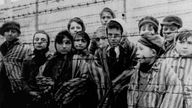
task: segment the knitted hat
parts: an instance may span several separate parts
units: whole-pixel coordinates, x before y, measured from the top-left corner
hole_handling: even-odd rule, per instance
[[[7,22],[3,24],[0,30],[0,34],[3,35],[4,35],[4,32],[9,29],[13,29],[17,30],[19,34],[21,33],[20,28],[20,24],[16,22],[12,21],[8,22]]]
[[[183,23],[181,18],[177,16],[169,15],[171,16],[166,16],[163,20],[161,24],[161,26],[166,25],[172,25],[174,24],[177,25],[180,29],[183,25]]]
[[[151,16],[147,16],[145,17],[144,17],[140,20],[138,24],[139,30],[140,32],[141,26],[142,26],[147,23],[149,23],[153,24],[156,34],[158,32],[159,22],[157,19]]]
[[[140,43],[152,49],[156,50],[156,51],[159,55],[160,51],[163,51],[163,46],[162,48],[163,44],[163,38],[161,36],[157,35],[152,38],[150,37],[142,37],[137,41]]]

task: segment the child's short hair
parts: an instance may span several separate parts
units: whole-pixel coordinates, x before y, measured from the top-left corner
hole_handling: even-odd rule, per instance
[[[74,39],[78,36],[80,36],[87,41],[87,45],[86,47],[87,49],[90,43],[90,39],[89,35],[85,32],[84,31],[80,31],[76,33]]]
[[[175,41],[179,41],[177,40],[184,41],[186,40],[190,37],[192,37],[192,31],[185,29],[183,30],[181,30],[176,37]]]
[[[100,12],[100,19],[102,16],[103,12],[109,12],[111,14],[112,18],[115,18],[116,17],[114,13],[110,8],[106,7]]]
[[[55,48],[57,51],[56,47],[56,43],[60,44],[63,43],[63,39],[66,37],[71,41],[72,45],[73,48],[73,36],[66,30],[64,30],[60,32],[56,35],[55,42]]]
[[[121,35],[123,33],[123,29],[120,23],[117,22],[113,20],[112,20],[107,24],[106,28],[106,32],[108,35],[108,29],[114,29],[121,30]]]

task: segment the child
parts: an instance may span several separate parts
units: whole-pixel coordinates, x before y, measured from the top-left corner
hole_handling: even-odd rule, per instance
[[[0,34],[4,37],[6,41],[0,46],[0,51],[2,54],[3,55],[1,63],[1,73],[5,73],[6,74],[6,78],[8,78],[9,82],[6,84],[8,85],[10,84],[11,91],[9,94],[8,100],[6,104],[8,105],[7,107],[9,108],[14,107],[25,108],[24,104],[22,101],[18,100],[18,98],[20,99],[24,98],[21,96],[23,96],[21,92],[22,90],[22,82],[21,78],[22,70],[22,65],[24,61],[24,59],[31,51],[28,47],[28,46],[20,42],[19,37],[21,33],[20,26],[20,24],[16,22],[12,21],[9,21],[5,23],[1,26]]]
[[[86,53],[84,54],[88,53],[88,47],[90,43],[90,39],[87,33],[82,31],[80,31],[76,33],[74,39],[74,47],[75,49],[77,54],[81,54]]]
[[[139,60],[138,64],[136,68],[130,71],[124,71],[124,73],[120,76],[114,80],[116,84],[115,88],[119,91],[119,85],[121,85],[122,84],[117,82],[122,82],[125,80],[130,79],[130,82],[127,83],[127,87],[123,88],[127,91],[126,99],[127,97],[127,103],[123,106],[126,106],[130,108],[143,108],[147,107],[170,108],[179,108],[181,107],[177,105],[182,101],[182,94],[178,95],[173,93],[181,93],[178,91],[182,89],[177,85],[179,85],[179,81],[176,76],[177,75],[173,72],[165,72],[164,77],[162,74],[161,78],[158,77],[160,73],[159,74],[157,67],[159,66],[153,66],[159,64],[155,64],[157,59],[157,52],[163,48],[157,44],[156,41],[162,42],[162,41],[158,40],[162,38],[157,38],[155,42],[154,40],[148,40],[147,38],[143,37],[138,40],[137,48],[138,46],[137,54],[137,58],[139,58]],[[164,83],[158,85],[159,79],[163,79]],[[159,85],[163,88],[158,88]],[[170,104],[166,104],[166,102],[168,103]]]
[[[106,82],[102,84],[106,85],[105,86],[105,88],[101,88],[104,92],[104,96],[106,92],[106,90],[107,92],[110,86],[111,88],[112,80],[113,80],[117,77],[125,70],[132,68],[134,63],[133,60],[133,59],[135,56],[135,50],[136,52],[135,46],[134,46],[129,42],[123,45],[120,44],[122,37],[123,32],[125,32],[125,30],[123,24],[125,24],[125,22],[120,19],[113,19],[109,21],[106,26],[107,40],[108,38],[109,45],[97,50],[95,54],[96,58],[96,62],[98,63],[98,66],[103,67],[101,68],[105,71],[103,73],[105,78],[104,78]],[[101,101],[101,107],[103,103]],[[101,98],[103,98],[102,95]],[[105,99],[100,99],[103,100]]]
[[[92,38],[95,38],[96,42],[98,47],[101,48],[107,46],[108,44],[106,33],[106,31],[105,27],[101,26],[103,27],[100,27],[96,30],[95,37]]]
[[[139,29],[139,33],[141,36],[145,36],[148,35],[152,36],[159,33],[158,32],[159,21],[155,18],[151,16],[147,16],[145,17],[144,17],[140,20],[139,21],[138,25]]]
[[[54,56],[48,62],[43,73],[44,77],[51,77],[52,80],[53,78],[54,84],[54,88],[52,88],[52,93],[54,94],[54,98],[56,102],[58,107],[63,108],[77,108],[75,107],[82,108],[90,108],[91,106],[89,105],[93,105],[92,107],[95,107],[94,103],[98,102],[94,99],[94,90],[96,91],[96,89],[95,89],[90,88],[94,86],[89,79],[86,66],[87,63],[83,57],[87,56],[87,48],[89,44],[89,40],[90,40],[88,36],[85,32],[78,32],[75,35],[74,40],[72,36],[68,31],[65,30],[58,33],[55,40],[55,46],[56,52]],[[77,50],[76,51],[75,56],[73,50],[72,52],[72,48]],[[90,91],[92,94],[92,100],[88,100],[90,99]],[[92,104],[86,104],[88,103],[86,102],[90,103]],[[96,96],[96,92],[95,93],[95,98]]]
[[[104,45],[101,46],[101,43],[105,45],[104,46],[107,44],[106,40],[105,36],[106,38],[106,28],[105,30],[106,25],[110,20],[115,18],[115,14],[114,13],[110,8],[106,7],[100,12],[100,18],[101,26],[97,28],[96,32],[95,32],[91,43],[90,50],[91,54],[92,54],[94,55],[96,50]]]
[[[100,18],[101,24],[105,26],[109,21],[110,20],[115,18],[115,14],[114,13],[110,8],[106,7],[100,12]]]
[[[139,29],[139,33],[141,37],[143,37],[148,38],[148,39],[153,41],[158,40],[155,38],[162,38],[158,35],[158,31],[159,23],[157,19],[151,16],[145,16],[147,17],[143,17],[139,22],[138,25]],[[159,53],[158,51],[158,56],[159,56],[164,52],[163,48]],[[157,44],[162,45],[161,42],[157,42]],[[161,41],[163,41],[163,39],[158,39]]]
[[[166,52],[173,48],[174,46],[173,47],[174,43],[174,39],[179,29],[182,27],[183,23],[181,18],[177,16],[169,15],[171,16],[166,16],[163,20],[161,24],[161,28],[160,32],[161,36],[163,36],[165,40],[164,44],[164,48]]]
[[[106,30],[104,26],[99,27],[96,31],[97,32],[94,32],[93,38],[91,42],[90,49],[89,47],[90,53],[94,55],[95,51],[99,48],[101,48],[107,46],[108,44],[106,33]]]
[[[71,34],[73,36],[74,36],[76,32],[81,31],[85,31],[85,26],[83,20],[78,17],[73,17],[75,18],[70,19],[70,21],[69,21],[67,26],[68,30]]]
[[[34,108],[38,106],[40,106],[44,108],[46,108],[46,107],[45,103],[39,101],[41,96],[43,96],[43,91],[40,90],[38,84],[35,82],[37,82],[36,77],[37,77],[42,66],[43,66],[50,56],[50,54],[48,54],[49,49],[50,39],[49,35],[44,31],[38,31],[34,34],[33,39],[33,45],[34,49],[33,53],[28,56],[25,60],[23,64],[22,71],[22,79],[24,84],[24,88],[25,92],[29,94],[31,99],[30,102],[29,106],[30,108]],[[36,102],[35,102],[31,100],[36,100]]]
[[[181,81],[182,87],[184,90],[184,92],[189,92],[187,93],[191,94],[191,87],[192,83],[188,81],[190,81],[191,76],[189,76],[192,72],[192,66],[191,68],[192,58],[191,60],[192,54],[192,32],[189,30],[183,30],[179,32],[175,40],[176,42],[175,48],[173,49],[172,53],[172,57],[170,58],[166,58],[166,62],[164,63],[168,64],[167,66],[167,70],[165,71],[172,71],[176,73],[178,77],[179,80]],[[184,96],[184,101],[190,103],[189,101],[191,100],[187,94],[185,95]],[[190,108],[189,106],[186,108]]]
[[[53,79],[52,80],[54,85],[52,87],[54,86],[54,88],[49,88],[51,89],[50,94],[53,93],[53,97],[57,91],[60,87],[62,83],[66,82],[72,78],[72,59],[73,55],[72,51],[73,43],[73,38],[71,34],[66,30],[59,32],[56,36],[55,40],[55,44],[54,44],[56,52],[55,53],[48,61],[46,64],[42,75],[47,78]]]

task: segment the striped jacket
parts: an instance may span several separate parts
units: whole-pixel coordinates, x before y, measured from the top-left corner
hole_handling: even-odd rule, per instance
[[[183,91],[184,93],[184,101],[187,101],[188,100],[188,96],[185,94],[185,90],[188,89],[192,88],[190,86],[192,83],[189,83],[189,78],[188,78],[191,74],[192,76],[192,60],[191,56],[182,56],[177,53],[176,49],[173,49],[170,54],[171,57],[167,58],[164,62],[162,69],[164,69],[161,71],[172,71],[176,73],[178,78],[181,82]]]
[[[24,60],[24,59],[31,51],[28,46],[25,45],[19,42],[19,40],[15,40],[12,44],[11,46],[7,47],[6,46],[6,42],[5,42],[1,45],[0,50],[3,55],[2,64],[5,68],[6,74],[10,82],[13,93],[22,90],[22,83],[21,78],[22,70],[21,72],[22,68],[22,64]]]
[[[57,55],[48,62],[43,74],[43,75],[47,77],[51,77],[55,83],[54,84],[53,92],[54,98],[54,99],[60,107],[70,106],[73,107],[77,107],[78,105],[78,108],[84,106],[84,107],[88,107],[89,105],[93,105],[93,107],[96,107],[96,101],[97,103],[96,96],[96,89],[91,88],[95,86],[94,85],[90,80],[89,68],[89,61],[90,59],[88,54],[87,56],[75,55],[71,54],[67,56],[66,57],[61,55]],[[92,93],[92,97],[89,97],[90,92]],[[85,101],[89,102],[89,104],[86,104],[85,106]],[[94,97],[93,95],[95,95],[95,99]],[[90,100],[88,99],[93,98]],[[78,101],[76,100],[79,99]]]
[[[126,41],[121,45],[119,47],[120,54],[119,56],[119,60],[115,63],[118,65],[110,65],[114,63],[110,62],[110,57],[107,50],[109,46],[107,46],[103,48],[97,50],[95,54],[96,60],[91,65],[91,71],[93,78],[95,81],[97,85],[98,91],[98,97],[101,102],[100,103],[106,99],[104,99],[106,95],[106,94],[112,86],[113,84],[113,80],[126,70],[133,68],[135,62],[134,60],[136,52],[136,47],[131,43]],[[117,71],[117,69],[114,70],[114,66],[119,66]],[[111,77],[113,74],[114,79],[111,79]],[[118,75],[116,74],[117,72],[118,74]],[[117,75],[114,75],[115,74]]]
[[[182,108],[182,102],[183,100],[182,95],[182,91],[181,84],[177,77],[177,75],[173,72],[169,72],[161,71],[160,67],[162,62],[163,61],[159,60],[158,61],[157,60],[151,69],[150,69],[148,74],[147,75],[147,79],[148,83],[147,83],[143,90],[139,89],[139,87],[141,84],[139,82],[139,71],[135,72],[132,76],[130,84],[128,84],[127,100],[128,104],[128,108]]]

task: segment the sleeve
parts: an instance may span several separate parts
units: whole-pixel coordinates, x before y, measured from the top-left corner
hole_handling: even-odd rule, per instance
[[[126,38],[122,44],[122,46],[125,50],[126,56],[129,58],[126,58],[127,63],[128,61],[127,66],[130,67],[135,66],[137,63],[136,58],[135,60],[136,56],[136,53],[137,49],[136,44],[131,42],[127,39]]]
[[[27,92],[31,90],[28,84],[28,82],[30,75],[29,70],[27,70],[31,67],[28,65],[28,60],[24,60],[22,67],[22,75],[21,75],[23,83],[23,90]]]

